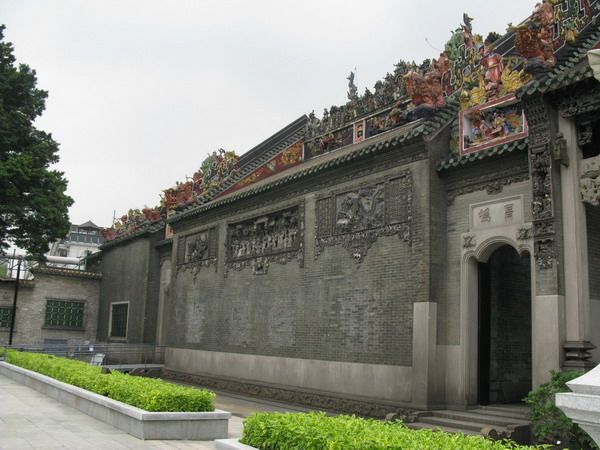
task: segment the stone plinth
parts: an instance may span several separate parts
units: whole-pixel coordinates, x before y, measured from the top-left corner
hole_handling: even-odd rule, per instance
[[[560,393],[556,395],[556,406],[562,410],[567,416],[575,422],[592,437],[596,444],[600,445],[600,365],[586,374],[567,383],[573,393]]]

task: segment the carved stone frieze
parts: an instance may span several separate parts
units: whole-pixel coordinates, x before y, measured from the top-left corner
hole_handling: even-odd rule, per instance
[[[315,245],[315,259],[321,255],[325,247],[339,245],[347,249],[355,261],[359,264],[363,261],[373,243],[381,236],[399,235],[406,242],[411,242],[412,202],[412,174],[407,169],[402,175],[388,178],[370,185],[360,187],[354,190],[341,193],[334,193],[317,201],[316,210],[317,219]]]
[[[448,205],[453,204],[456,197],[478,191],[485,190],[489,195],[493,195],[501,193],[504,187],[516,183],[529,180],[528,168],[524,167],[516,167],[496,172],[493,176],[494,178],[490,179],[492,176],[488,174],[475,177],[465,177],[459,183],[453,184],[449,184],[447,194]]]
[[[561,96],[557,96],[557,102],[560,113],[563,117],[568,118],[598,110],[600,109],[600,87],[597,86],[597,82],[592,84],[586,84],[576,88],[572,88],[565,92],[561,92]]]
[[[474,235],[465,235],[467,236],[463,236],[463,248],[467,249],[476,247],[477,243],[476,236]]]
[[[193,273],[194,277],[198,274],[202,267],[208,267],[214,265],[216,271],[217,266],[217,230],[215,227],[208,229],[178,237],[177,262],[177,271],[189,271]]]
[[[226,245],[226,273],[230,270],[241,270],[246,267],[252,267],[253,273],[257,275],[266,274],[271,263],[285,264],[296,259],[302,267],[303,260],[304,216],[303,205],[296,206],[257,217],[228,225],[228,233]]]
[[[252,383],[220,377],[212,377],[205,375],[183,373],[167,369],[163,369],[161,376],[168,379],[195,384],[206,387],[216,389],[280,401],[310,406],[317,409],[338,411],[350,414],[358,414],[366,416],[383,418],[390,413],[397,413],[397,418],[406,423],[416,422],[418,416],[416,411],[402,408],[393,405],[388,402],[379,404],[375,402],[348,398],[337,397],[333,395],[326,395],[321,392],[313,392]]]

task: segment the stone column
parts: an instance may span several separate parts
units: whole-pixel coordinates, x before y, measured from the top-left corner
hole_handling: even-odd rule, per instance
[[[586,215],[584,206],[581,200],[580,189],[580,169],[582,154],[578,146],[576,125],[573,120],[559,117],[558,125],[559,135],[554,150],[554,159],[560,162],[560,173],[562,204],[563,265],[565,289],[565,312],[566,326],[565,359],[563,368],[582,369],[593,367],[593,363],[588,361],[591,356],[588,351],[594,347],[590,342],[590,306]]]
[[[535,282],[533,298],[532,336],[533,358],[532,378],[534,386],[550,380],[550,370],[560,369],[563,358],[561,345],[564,341],[564,293],[559,282],[561,263],[561,239],[562,235],[561,194],[560,175],[553,157],[553,150],[556,137],[556,113],[541,94],[523,98],[523,104],[530,128],[529,159],[532,190],[532,210],[535,269]]]
[[[414,407],[427,409],[438,402],[436,384],[437,379],[436,372],[443,369],[436,367],[437,314],[437,303],[431,302],[415,302],[413,306],[413,355],[412,378],[412,403]]]

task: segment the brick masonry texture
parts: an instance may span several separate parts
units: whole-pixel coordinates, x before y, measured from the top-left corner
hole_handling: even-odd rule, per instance
[[[410,366],[412,362],[412,329],[413,301],[428,301],[428,271],[425,258],[427,245],[424,235],[427,192],[416,184],[413,194],[413,218],[411,226],[412,244],[397,236],[380,236],[370,249],[362,264],[357,265],[349,251],[341,246],[328,246],[315,260],[315,196],[328,194],[332,189],[337,192],[355,189],[359,184],[388,175],[394,175],[409,167],[415,178],[426,174],[427,164],[418,162],[298,196],[291,203],[305,203],[304,255],[303,268],[296,259],[283,264],[271,263],[266,274],[257,276],[249,266],[239,271],[229,270],[225,277],[223,263],[225,253],[227,224],[236,222],[248,216],[232,214],[219,221],[209,221],[185,230],[188,232],[214,226],[218,226],[219,250],[217,267],[202,267],[197,274],[176,269],[171,291],[172,309],[168,333],[170,346],[249,354],[366,363]],[[252,214],[259,215],[288,207],[290,202],[274,202],[269,206],[253,210]]]
[[[100,280],[37,273],[34,281],[29,281],[26,285],[20,286],[17,307],[13,345],[42,344],[45,339],[66,340],[70,346],[87,341],[95,342],[98,312],[98,301],[100,284]],[[84,330],[53,329],[44,327],[46,299],[75,300],[84,302]],[[0,307],[12,307],[15,282],[0,281]],[[0,337],[4,342],[8,342],[9,329],[0,329]]]

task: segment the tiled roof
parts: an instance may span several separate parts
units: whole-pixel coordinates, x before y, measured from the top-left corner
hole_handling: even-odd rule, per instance
[[[525,138],[518,140],[493,147],[477,152],[458,157],[455,156],[441,162],[437,166],[437,171],[441,172],[452,168],[466,165],[489,157],[498,156],[509,153],[526,150],[528,147],[528,138]]]
[[[166,221],[162,220],[153,224],[148,223],[143,225],[138,229],[130,233],[122,235],[110,241],[106,241],[98,247],[102,250],[112,247],[126,241],[152,233],[160,230],[165,227],[165,222]]]
[[[376,136],[360,143],[347,146],[315,158],[288,170],[246,187],[240,190],[185,211],[168,219],[168,223],[173,223],[194,216],[211,209],[264,192],[324,170],[333,168],[369,155],[384,152],[398,145],[432,133],[437,130],[446,123],[447,111],[443,110],[436,114],[432,120],[427,121],[420,119]]]
[[[63,276],[93,279],[102,279],[102,274],[100,273],[81,270],[61,268],[56,267],[42,266],[38,266],[30,270],[34,275],[38,273],[43,274]]]
[[[541,74],[520,88],[516,94],[518,98],[535,94],[553,91],[589,78],[593,76],[593,71],[589,66],[587,60],[587,52],[593,48],[600,40],[600,23],[591,23],[586,30],[582,32],[573,45],[573,48],[560,58],[555,68],[549,72]]]

